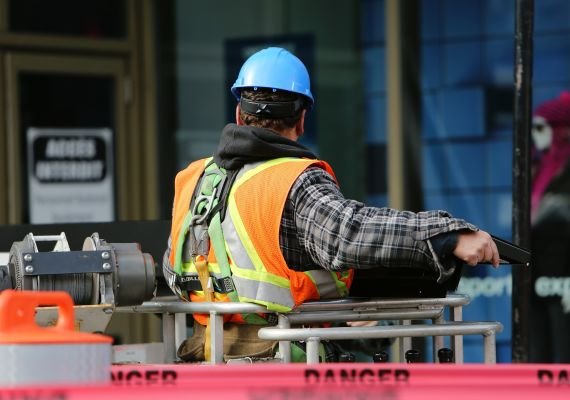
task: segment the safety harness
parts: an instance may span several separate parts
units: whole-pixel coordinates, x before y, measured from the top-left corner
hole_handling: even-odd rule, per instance
[[[196,189],[192,197],[189,209],[191,217],[187,229],[187,239],[184,244],[182,258],[184,263],[192,261],[199,273],[209,266],[207,260],[210,249],[210,238],[212,243],[218,264],[222,274],[222,278],[211,278],[208,273],[205,277],[208,281],[204,282],[200,278],[196,281],[196,276],[192,274],[189,275],[177,270],[179,287],[186,291],[198,291],[203,290],[210,293],[214,291],[231,294],[235,292],[230,269],[225,250],[223,235],[221,227],[221,213],[225,212],[224,201],[220,201],[223,190],[228,176],[225,170],[218,167],[211,159],[199,179]]]
[[[238,171],[233,171],[229,174],[225,169],[218,167],[214,160],[210,158],[197,184],[189,208],[189,221],[185,230],[187,234],[182,251],[182,263],[193,263],[199,275],[182,271],[180,266],[175,270],[176,274],[177,286],[184,292],[203,291],[205,301],[210,302],[215,301],[214,292],[226,294],[232,302],[240,302],[236,291],[225,246],[225,241],[221,223],[225,215],[228,194]],[[267,324],[267,320],[256,314],[241,314],[243,320],[247,323],[260,325]],[[218,276],[212,276],[207,258],[212,245],[219,272]],[[206,361],[210,359],[209,333],[210,323],[208,315],[205,336],[205,355]]]

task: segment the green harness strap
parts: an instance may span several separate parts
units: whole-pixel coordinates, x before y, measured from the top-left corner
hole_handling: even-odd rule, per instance
[[[195,214],[201,217],[195,220],[201,224],[207,224],[207,230],[208,236],[204,235],[201,240],[209,240],[213,246],[214,252],[220,271],[222,278],[231,278],[232,274],[225,246],[225,241],[221,224],[220,210],[218,207],[220,200],[220,196],[223,191],[227,176],[225,169],[218,167],[214,162],[210,162],[204,172],[204,176],[202,180],[194,206]],[[260,325],[267,324],[267,320],[256,314],[241,314],[246,323]],[[232,302],[240,302],[239,297],[235,289],[227,293],[228,296]],[[193,229],[197,224],[190,223],[189,234],[194,235]],[[198,248],[205,249],[205,243],[199,243]],[[207,251],[206,254],[201,254],[207,257]],[[210,214],[214,211],[213,215]]]

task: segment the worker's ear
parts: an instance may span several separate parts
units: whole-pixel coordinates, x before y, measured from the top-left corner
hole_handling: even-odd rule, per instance
[[[240,107],[239,102],[236,106],[235,115],[236,124],[239,126],[242,125],[244,125],[244,123],[240,117]]]
[[[297,137],[301,137],[304,132],[304,124],[306,112],[306,109],[304,109],[301,114],[301,116],[295,126],[295,130]]]

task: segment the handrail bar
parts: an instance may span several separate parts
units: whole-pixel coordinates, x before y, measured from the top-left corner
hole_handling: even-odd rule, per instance
[[[424,310],[410,309],[359,311],[348,310],[346,311],[323,311],[281,314],[285,318],[287,318],[290,324],[318,323],[327,322],[341,322],[366,320],[420,320],[437,318],[443,314],[443,307],[434,308]]]
[[[117,307],[114,311],[132,313],[207,313],[228,314],[251,313],[273,313],[265,307],[250,303],[218,302],[187,302],[180,300],[153,300],[142,303],[142,305]]]
[[[319,363],[319,344],[322,339],[335,340],[395,338],[404,336],[409,337],[446,336],[458,336],[479,334],[484,337],[484,361],[487,365],[496,363],[496,334],[504,329],[500,322],[463,322],[449,322],[431,325],[402,325],[363,327],[302,328],[263,327],[258,332],[259,338],[268,340],[287,341],[306,341],[307,363]]]
[[[469,296],[461,294],[450,294],[444,298],[352,298],[350,297],[341,299],[313,301],[306,302],[293,309],[292,312],[319,311],[329,311],[349,309],[356,307],[376,307],[384,309],[389,308],[435,306],[445,306],[452,307],[463,306],[469,304],[470,300]]]

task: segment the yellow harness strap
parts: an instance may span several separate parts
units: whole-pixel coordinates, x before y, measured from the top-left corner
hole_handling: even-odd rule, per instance
[[[211,279],[208,268],[208,263],[206,258],[201,255],[196,256],[195,264],[199,278],[204,294],[206,302],[214,302],[213,287]],[[211,360],[210,330],[210,315],[208,315],[205,333],[205,344],[204,353],[206,362]]]

